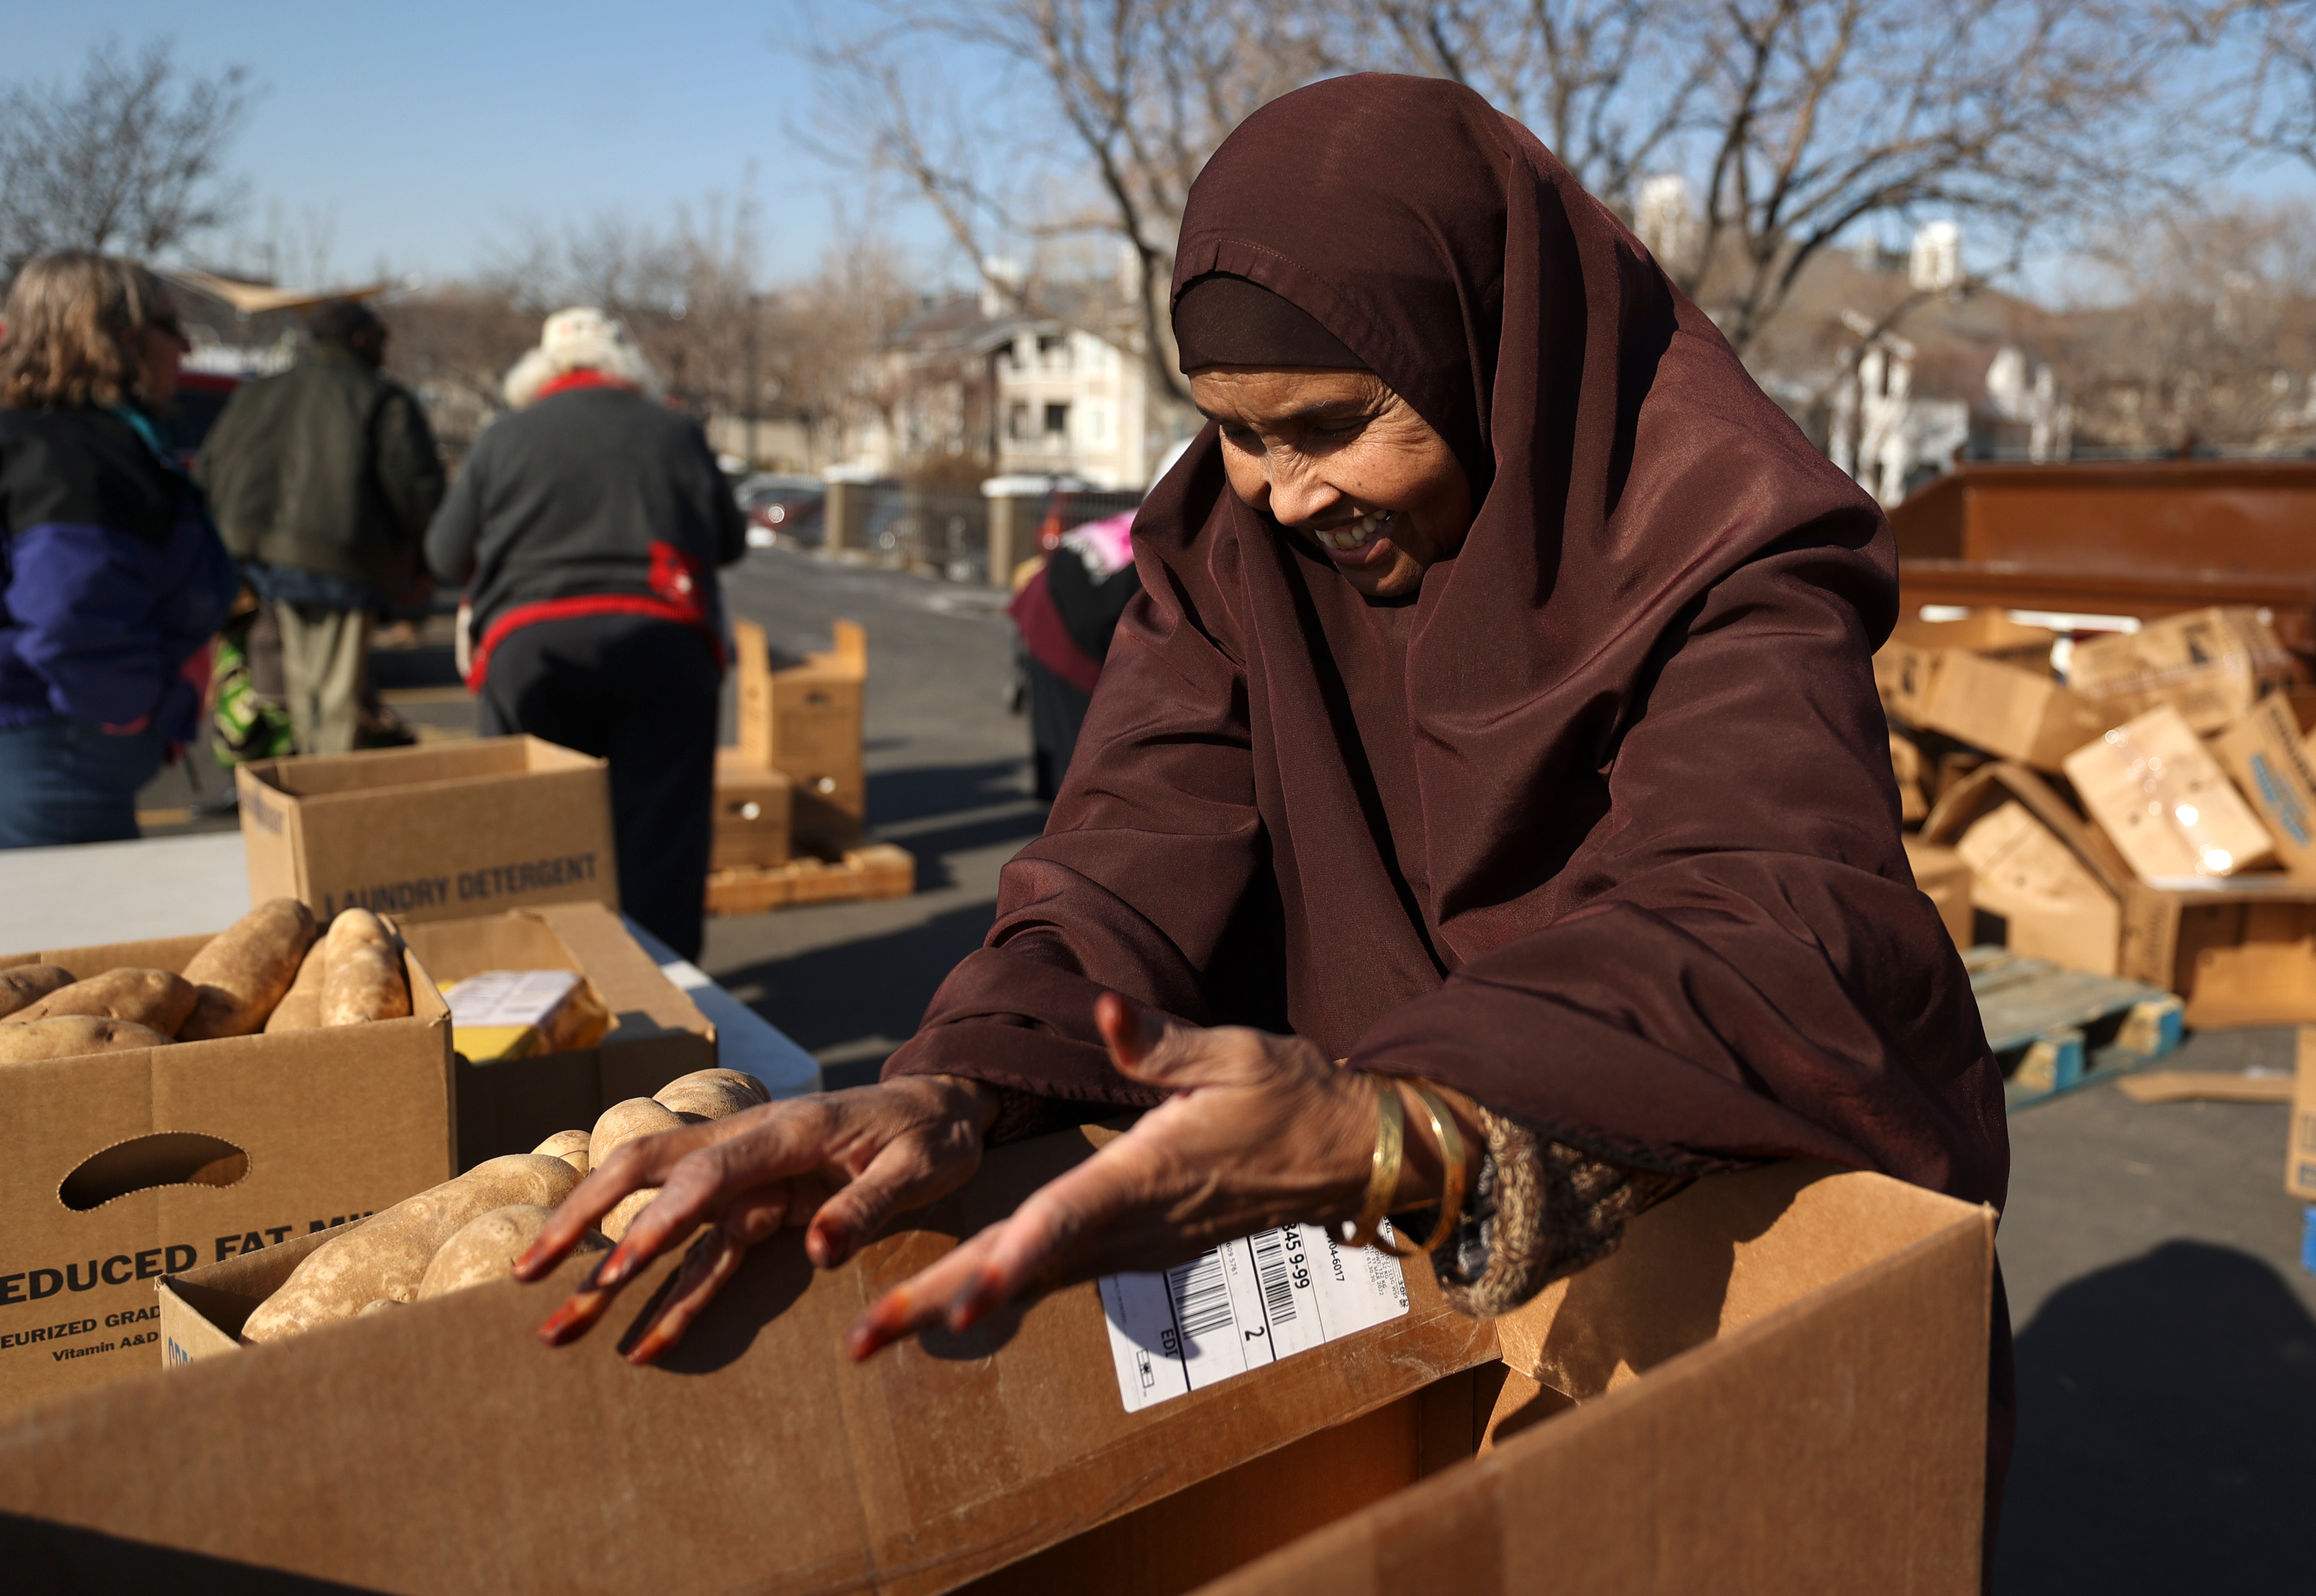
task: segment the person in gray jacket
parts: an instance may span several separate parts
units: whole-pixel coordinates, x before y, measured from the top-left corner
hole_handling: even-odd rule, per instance
[[[440,453],[417,400],[380,372],[387,333],[376,314],[357,301],[333,301],[310,315],[311,351],[292,369],[245,386],[230,399],[203,448],[198,470],[227,544],[280,632],[283,687],[300,754],[340,752],[355,748],[365,687],[370,618],[378,605],[415,572],[417,545],[445,492]]]
[[[745,554],[745,523],[697,422],[658,403],[659,380],[619,323],[592,308],[568,308],[547,319],[541,340],[505,380],[511,411],[480,434],[426,536],[427,562],[443,580],[465,584],[468,687],[477,695],[484,735],[525,732],[609,760],[621,908],[685,958],[699,952],[711,834],[718,697],[728,651],[717,570]]]

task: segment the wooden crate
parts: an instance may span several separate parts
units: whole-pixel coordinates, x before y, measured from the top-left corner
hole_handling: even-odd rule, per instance
[[[806,857],[777,866],[741,866],[711,871],[707,884],[707,912],[724,916],[762,913],[779,908],[824,902],[891,898],[910,895],[915,889],[914,857],[905,850],[886,843],[847,850],[836,863]]]

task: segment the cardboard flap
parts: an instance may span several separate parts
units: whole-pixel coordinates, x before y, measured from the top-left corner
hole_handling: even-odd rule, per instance
[[[1941,798],[1924,822],[1920,834],[1923,841],[1952,847],[1973,820],[2008,799],[2016,799],[2071,849],[2104,888],[2119,898],[2136,876],[2110,840],[2082,820],[2050,785],[2034,772],[2007,761],[1996,761],[1972,772]]]
[[[1508,1367],[1580,1401],[1616,1388],[1683,1352],[1747,1325],[1858,1268],[1974,1217],[1970,1205],[1878,1175],[1804,1161],[1789,1161],[1739,1174],[1705,1177],[1633,1221],[1618,1251],[1495,1321],[1501,1357]]]

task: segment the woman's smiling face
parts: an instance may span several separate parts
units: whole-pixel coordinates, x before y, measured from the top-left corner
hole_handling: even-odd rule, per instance
[[[1447,443],[1404,400],[1370,372],[1353,370],[1212,366],[1192,372],[1189,383],[1198,408],[1220,427],[1225,468],[1232,488],[1244,502],[1313,541],[1359,591],[1372,598],[1397,598],[1415,593],[1429,565],[1456,552],[1468,531],[1474,512],[1467,474]]]

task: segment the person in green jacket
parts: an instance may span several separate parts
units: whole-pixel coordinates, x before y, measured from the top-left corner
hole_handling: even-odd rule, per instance
[[[291,369],[236,391],[209,437],[197,468],[230,552],[280,625],[285,691],[300,754],[343,752],[356,746],[371,614],[414,568],[414,551],[445,490],[441,458],[420,405],[410,393],[381,374],[387,330],[374,313],[358,301],[323,304],[310,315],[311,352]]]

